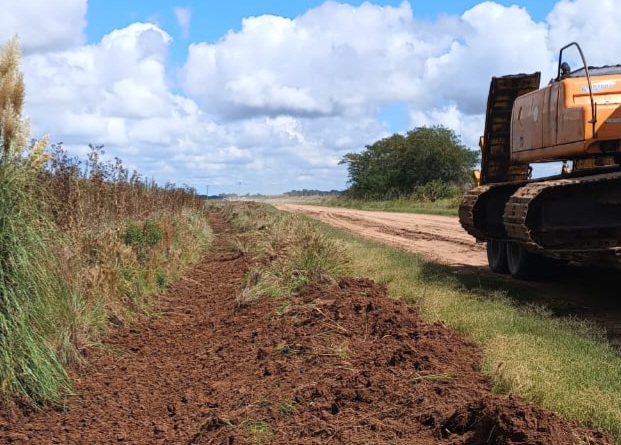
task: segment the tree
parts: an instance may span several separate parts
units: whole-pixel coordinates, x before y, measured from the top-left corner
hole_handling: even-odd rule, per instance
[[[341,164],[348,164],[349,188],[346,194],[359,198],[380,198],[411,194],[418,188],[434,183],[456,186],[462,186],[470,181],[470,171],[479,162],[479,153],[468,149],[460,141],[453,131],[441,126],[419,127],[407,132],[405,136],[396,134],[378,141],[368,146],[360,153],[348,153],[341,159]]]
[[[398,181],[397,177],[398,173],[398,153],[405,150],[405,138],[401,135],[395,134],[365,147],[362,153],[347,153],[340,162],[348,164],[349,182],[350,186],[347,193],[356,197],[375,197],[389,193]]]

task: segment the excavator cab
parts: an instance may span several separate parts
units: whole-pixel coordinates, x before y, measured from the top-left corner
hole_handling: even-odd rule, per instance
[[[557,75],[547,86],[516,97],[513,103],[511,122],[511,164],[546,162],[570,161],[580,170],[591,168],[612,166],[621,161],[621,66],[589,67],[580,47],[575,41],[561,48],[559,52]],[[576,48],[582,66],[572,71],[564,53],[571,48]]]

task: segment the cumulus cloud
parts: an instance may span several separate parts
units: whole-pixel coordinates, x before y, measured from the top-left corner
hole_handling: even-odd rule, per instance
[[[40,52],[61,49],[84,43],[84,29],[86,25],[85,17],[87,8],[87,0],[57,0],[52,2],[48,0],[21,0],[17,1],[3,0],[0,10],[2,23],[0,27],[0,43],[18,34],[25,53]]]
[[[48,54],[37,54],[24,58],[24,69],[28,88],[33,94],[28,95],[28,103],[42,111],[53,109],[68,116],[73,115],[143,119],[170,115],[174,105],[169,94],[165,76],[165,63],[167,47],[171,40],[169,35],[154,25],[146,23],[136,23],[126,28],[114,31],[104,37],[100,43]],[[68,123],[61,118],[52,116],[43,120],[57,119],[59,126]]]
[[[461,17],[460,33],[455,35],[450,47],[439,56],[427,59],[425,63],[425,74],[422,82],[429,87],[430,101],[436,106],[443,106],[439,102],[444,100],[454,104],[466,114],[481,113],[485,106],[487,89],[492,76],[545,70],[549,71],[552,54],[548,50],[546,44],[547,29],[545,25],[534,22],[525,9],[515,6],[507,7],[491,2],[483,2],[465,12]]]
[[[614,0],[600,0],[596,2],[585,0],[577,0],[573,1],[563,0],[556,4],[546,19],[550,29],[549,38],[550,46],[556,51],[571,42],[575,41],[579,43],[583,50],[588,64],[594,65],[617,64],[621,63],[621,33],[619,33],[618,20],[621,15],[621,2]]]
[[[244,19],[241,31],[227,34],[223,39],[213,44],[199,43],[190,45],[188,58],[183,71],[183,82],[186,92],[201,98],[206,110],[236,119],[257,115],[271,115],[286,114],[314,116],[325,116],[368,111],[379,104],[404,97],[415,97],[421,86],[415,81],[417,72],[434,47],[411,31],[414,22],[410,5],[405,2],[398,7],[383,7],[366,3],[359,7],[329,2],[294,19],[266,15]],[[410,76],[407,69],[412,69],[414,75]]]
[[[231,120],[260,116],[290,115],[305,118],[348,116],[353,119],[371,115],[381,108],[397,101],[409,103],[422,114],[432,117],[434,112],[453,105],[466,115],[483,113],[490,76],[537,70],[552,71],[552,54],[546,46],[548,29],[544,23],[535,23],[524,8],[502,6],[492,2],[481,3],[458,17],[445,16],[432,23],[417,19],[415,10],[406,1],[394,8],[365,3],[359,7],[329,2],[294,19],[266,15],[244,19],[240,32],[231,32],[215,43],[197,43],[190,46],[182,77],[185,92],[198,100],[207,113]]]
[[[470,147],[477,146],[490,76],[552,68],[552,56],[546,45],[548,32],[545,24],[534,22],[524,8],[502,6],[492,2],[481,3],[458,17],[443,17],[434,23],[418,20],[410,4],[405,1],[396,7],[386,7],[365,3],[359,7],[329,2],[294,19],[266,15],[244,19],[240,32],[231,32],[215,43],[191,43],[181,78],[185,92],[196,99],[208,115],[214,115],[225,122],[263,117],[292,116],[302,123],[310,142],[300,144],[303,159],[296,160],[313,167],[318,159],[328,160],[333,169],[345,152],[363,148],[367,144],[387,135],[387,129],[376,118],[378,110],[395,102],[409,103],[409,123],[414,126],[440,124],[453,128]],[[351,126],[345,123],[365,121],[366,128],[356,128],[356,137],[349,136]]]
[[[452,129],[464,144],[469,147],[476,147],[478,144],[479,137],[484,127],[484,116],[479,114],[467,114],[458,109],[454,104],[440,109],[436,108],[426,112],[418,109],[410,109],[408,115],[411,130],[418,127],[429,127],[439,125]]]
[[[23,65],[27,88],[27,113],[33,122],[33,129],[40,134],[50,134],[52,140],[61,140],[65,143],[86,146],[89,142],[117,148],[117,156],[126,157],[140,170],[141,158],[147,150],[150,156],[164,155],[165,148],[174,144],[195,125],[198,132],[203,127],[208,128],[210,122],[201,120],[201,112],[193,101],[172,93],[166,74],[167,51],[172,39],[165,31],[150,23],[135,23],[125,28],[115,30],[104,36],[100,43],[47,54],[34,54],[25,58]]]
[[[560,0],[542,22],[534,21],[526,9],[516,6],[506,7],[490,1],[481,2],[458,16],[443,16],[431,22],[417,18],[416,7],[405,1],[397,6],[379,6],[367,1],[358,7],[329,1],[294,18],[265,15],[244,18],[238,31],[231,31],[213,43],[195,42],[188,46],[188,55],[178,79],[171,77],[169,54],[174,43],[166,29],[151,23],[137,23],[109,32],[99,43],[82,44],[86,1],[59,0],[46,16],[47,1],[24,0],[0,5],[0,14],[10,19],[0,32],[20,31],[28,54],[23,63],[27,85],[27,113],[32,121],[35,134],[47,134],[80,152],[90,143],[103,144],[110,155],[118,156],[147,177],[195,186],[202,191],[207,183],[211,193],[243,191],[271,193],[303,188],[342,189],[346,184],[346,168],[338,163],[346,152],[358,151],[395,130],[380,117],[395,103],[403,104],[405,131],[419,126],[442,125],[452,128],[467,146],[475,149],[483,128],[485,105],[491,76],[541,71],[544,82],[555,73],[559,48],[573,40],[580,42],[590,65],[621,63],[621,34],[616,33],[616,18],[621,16],[621,1],[603,0],[594,5],[590,0]],[[180,28],[189,27],[192,12],[185,8],[174,9]],[[39,20],[49,21],[47,39],[28,32]]]

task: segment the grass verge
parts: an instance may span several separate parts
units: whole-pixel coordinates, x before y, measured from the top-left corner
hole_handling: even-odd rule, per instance
[[[245,233],[248,238],[258,240],[249,248],[242,249],[252,251],[256,259],[254,265],[245,276],[244,289],[237,299],[239,305],[246,305],[265,295],[276,298],[286,298],[310,283],[332,283],[349,272],[349,261],[347,252],[341,242],[328,236],[317,229],[313,222],[301,216],[276,211],[271,207],[256,204],[242,202],[223,206],[225,216],[239,232]],[[237,246],[243,246],[244,242],[238,241]]]
[[[59,265],[54,255],[52,238],[55,232],[52,224],[36,212],[37,208],[30,203],[28,189],[33,185],[24,183],[30,178],[24,172],[10,164],[5,163],[0,166],[0,394],[3,398],[18,397],[30,402],[56,398],[59,394],[68,390],[69,382],[61,357],[67,350],[63,334],[56,329],[58,319],[62,319],[71,305],[71,292],[63,282]]]

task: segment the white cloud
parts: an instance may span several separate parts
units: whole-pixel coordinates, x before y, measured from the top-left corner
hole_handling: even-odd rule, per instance
[[[170,93],[165,76],[165,62],[167,46],[171,38],[163,31],[153,25],[137,23],[121,30],[116,30],[105,36],[100,44],[82,47],[50,54],[36,54],[25,58],[24,67],[27,89],[27,111],[33,119],[36,128],[67,137],[91,137],[91,142],[125,143],[129,141],[129,132],[136,121],[160,118],[171,118],[177,107],[174,96]]]
[[[297,189],[343,189],[346,183],[346,167],[337,164],[345,153],[358,150],[389,134],[390,125],[377,117],[397,102],[405,105],[408,129],[423,125],[443,125],[453,129],[466,145],[475,149],[483,128],[485,105],[491,76],[541,70],[544,81],[555,72],[558,49],[571,41],[579,41],[590,64],[621,63],[621,34],[616,33],[616,18],[621,16],[621,1],[601,0],[595,8],[591,0],[559,1],[543,22],[535,22],[524,8],[482,2],[458,16],[443,16],[435,21],[421,21],[407,1],[396,7],[381,7],[368,2],[356,7],[330,1],[293,19],[267,15],[245,18],[238,33],[231,31],[214,43],[196,42],[189,45],[187,59],[180,73],[181,93],[168,74],[172,68],[169,53],[175,43],[163,27],[141,22],[109,32],[99,43],[83,45],[85,2],[66,0],[55,3],[49,17],[41,18],[48,2],[22,1],[19,6],[0,6],[0,17],[10,17],[8,30],[21,30],[27,52],[24,62],[27,90],[27,114],[32,120],[34,134],[50,134],[52,142],[61,140],[81,155],[89,143],[104,144],[109,156],[117,156],[147,177],[196,186],[201,192],[208,183],[211,193],[244,191],[271,193]],[[75,23],[74,27],[47,26],[49,37],[44,41],[28,33],[39,20],[58,24]],[[191,10],[177,7],[175,13],[181,30],[191,22]]]
[[[291,164],[332,168],[336,175],[344,172],[336,165],[344,153],[358,150],[387,134],[386,128],[375,118],[377,109],[395,102],[409,103],[410,122],[413,126],[441,124],[452,128],[468,146],[476,148],[482,125],[485,102],[491,76],[538,70],[551,70],[551,52],[546,48],[547,30],[545,24],[535,23],[523,8],[503,6],[490,2],[480,4],[458,17],[444,17],[433,23],[417,20],[409,4],[405,2],[397,7],[382,7],[366,3],[359,7],[335,3],[327,3],[295,19],[267,16],[246,18],[240,32],[231,32],[215,43],[192,43],[182,77],[186,93],[197,99],[207,114],[226,120],[246,120],[251,118],[287,116],[297,121],[296,149],[288,154]],[[287,146],[282,134],[270,136],[276,147]],[[311,177],[306,171],[297,177]]]
[[[189,8],[177,7],[173,9],[177,22],[178,26],[180,27],[182,34],[183,38],[188,38],[190,34],[190,26],[192,15],[191,9]]]
[[[580,44],[589,65],[621,64],[621,36],[618,23],[621,16],[621,3],[617,0],[599,0],[595,2],[588,0],[578,0],[572,1],[562,0],[556,4],[547,17],[550,28],[550,46],[557,52],[562,47],[574,41]]]
[[[452,129],[464,144],[469,147],[477,147],[479,138],[482,134],[484,123],[484,116],[479,114],[468,115],[459,110],[454,104],[441,109],[435,108],[427,112],[419,109],[411,109],[409,112],[409,120],[411,129],[418,127],[430,127],[436,125],[440,125]]]
[[[40,52],[65,48],[84,43],[84,29],[86,25],[85,17],[87,8],[87,0],[2,0],[0,7],[1,24],[0,29],[0,43],[7,40],[15,35],[19,36],[22,47],[25,53]]]
[[[49,134],[53,141],[61,140],[70,145],[103,144],[144,174],[150,176],[155,173],[147,160],[170,157],[165,152],[181,142],[187,133],[199,134],[210,131],[210,123],[192,100],[172,93],[166,74],[167,51],[172,40],[166,32],[151,23],[135,23],[127,27],[109,32],[100,43],[47,54],[35,54],[25,57],[23,66],[27,88],[26,111],[33,123],[34,134]]]
[[[443,101],[454,103],[462,111],[468,114],[481,113],[484,109],[491,77],[517,73],[550,70],[551,53],[547,49],[547,30],[545,25],[533,22],[525,9],[514,6],[508,8],[492,2],[484,2],[473,7],[461,16],[459,32],[454,35],[452,45],[439,56],[429,58],[425,63],[426,71],[423,82],[428,86],[429,102],[436,106],[444,107]]]
[[[414,21],[409,3],[404,2],[398,7],[382,7],[366,3],[357,8],[348,5],[329,2],[293,20],[269,15],[244,19],[241,32],[228,34],[215,44],[201,43],[190,45],[188,59],[184,68],[183,81],[187,92],[202,99],[206,110],[234,118],[268,114],[272,115],[283,114],[318,116],[365,112],[379,104],[406,96],[415,98],[420,86],[414,79],[433,46],[412,32]],[[410,76],[407,69],[412,69],[414,75]]]

